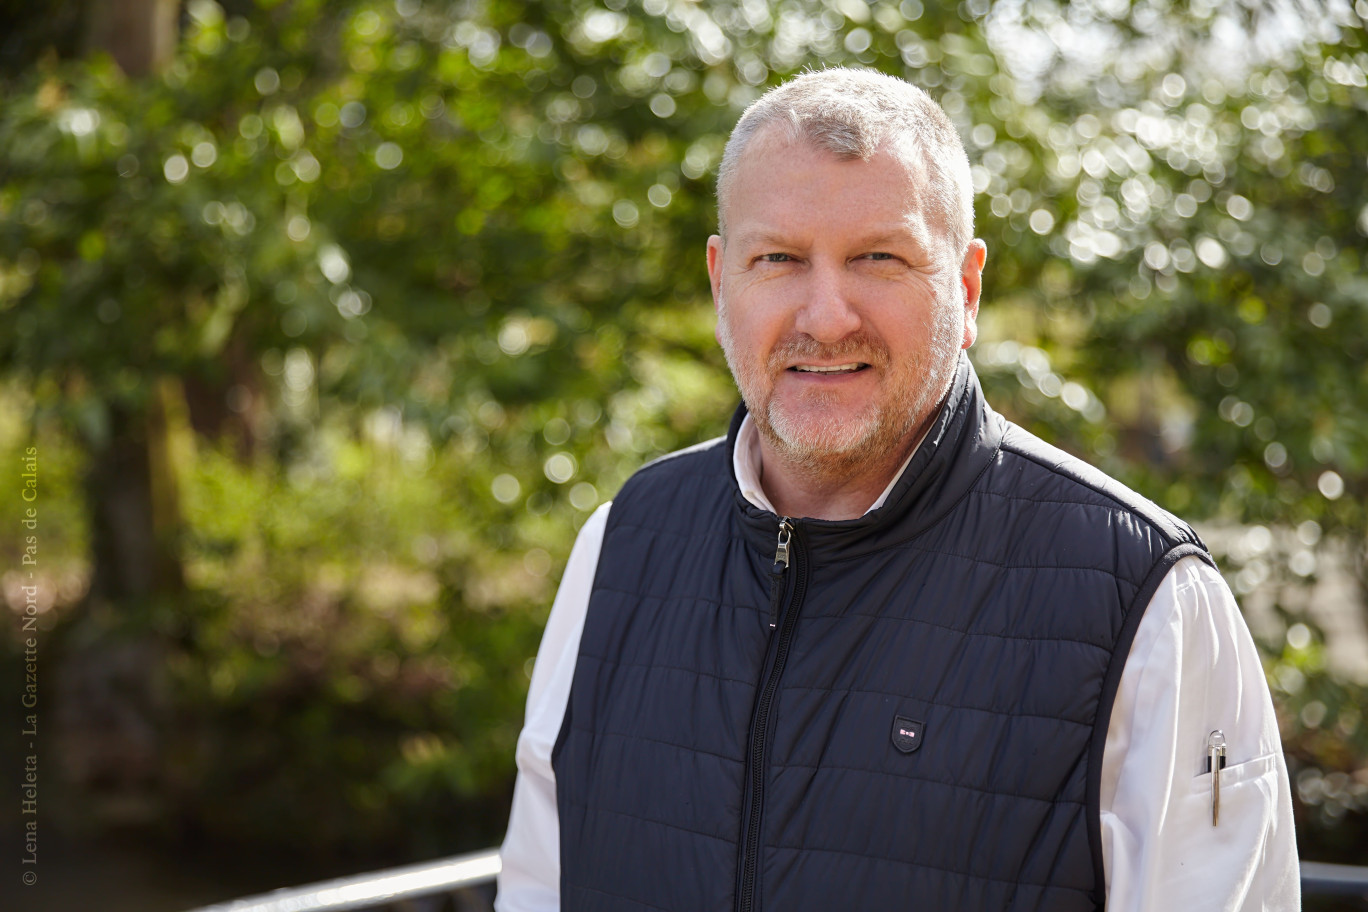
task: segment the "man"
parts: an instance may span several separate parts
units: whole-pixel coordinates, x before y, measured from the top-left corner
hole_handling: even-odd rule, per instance
[[[962,352],[974,342],[986,246],[972,236],[972,192],[966,154],[947,116],[917,88],[870,71],[831,70],[806,74],[767,94],[744,113],[725,151],[718,184],[719,230],[706,249],[720,342],[744,400],[728,436],[647,465],[581,531],[550,617],[533,676],[497,906],[502,910],[1077,909],[1298,909],[1299,889],[1287,775],[1262,667],[1232,598],[1195,533],[1155,505],[992,413]]]

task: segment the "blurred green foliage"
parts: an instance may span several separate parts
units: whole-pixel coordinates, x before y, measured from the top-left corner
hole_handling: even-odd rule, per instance
[[[1365,2],[1289,21],[1274,7],[1135,2],[933,4],[822,0],[718,2],[190,0],[177,53],[161,75],[130,81],[105,57],[43,57],[9,41],[0,120],[0,367],[6,384],[0,450],[40,443],[45,586],[56,595],[44,618],[69,676],[127,683],[121,705],[151,734],[105,729],[95,745],[78,706],[57,728],[74,757],[101,751],[102,762],[67,763],[99,820],[126,820],[130,793],[142,801],[139,819],[221,840],[411,857],[496,842],[502,827],[529,664],[574,530],[645,458],[722,432],[736,397],[713,339],[702,247],[715,222],[711,182],[727,131],[748,100],[802,66],[869,65],[906,77],[938,96],[969,144],[989,265],[977,362],[991,399],[1018,422],[1105,467],[1172,509],[1232,533],[1220,551],[1237,593],[1273,618],[1259,632],[1298,786],[1300,835],[1309,856],[1353,859],[1368,808],[1368,732],[1360,722],[1364,688],[1330,669],[1306,601],[1335,554],[1362,597],[1368,485],[1368,282],[1361,276],[1368,218]],[[84,588],[119,549],[106,519],[129,490],[179,567],[135,592]],[[27,35],[67,53],[75,44],[58,23],[30,16]],[[6,552],[17,558],[13,504],[0,503]]]

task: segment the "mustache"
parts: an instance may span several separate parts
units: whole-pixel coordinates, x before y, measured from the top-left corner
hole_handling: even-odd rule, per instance
[[[823,343],[805,334],[793,335],[779,343],[769,356],[768,365],[772,371],[782,370],[796,361],[858,361],[876,368],[886,367],[891,359],[888,350],[882,341],[861,330],[832,343]]]

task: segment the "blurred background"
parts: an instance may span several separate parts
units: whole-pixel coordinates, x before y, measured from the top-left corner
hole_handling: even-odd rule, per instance
[[[989,248],[980,341],[972,352],[991,400],[1007,415],[1195,522],[1219,557],[1261,648],[1288,754],[1303,858],[1368,864],[1368,639],[1365,610],[1368,467],[1368,43],[1368,1],[906,0],[546,0],[5,0],[0,5],[0,466],[0,548],[6,618],[0,626],[0,895],[34,909],[168,910],[308,880],[497,845],[506,819],[527,678],[556,583],[577,527],[647,458],[722,433],[737,397],[715,346],[703,251],[716,219],[711,186],[727,131],[750,99],[800,68],[842,64],[880,68],[927,88],[960,126],[974,163],[979,229]],[[18,796],[37,777],[37,814]]]

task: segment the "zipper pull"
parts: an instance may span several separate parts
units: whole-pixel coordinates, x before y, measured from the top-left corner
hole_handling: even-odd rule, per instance
[[[792,535],[792,526],[786,517],[780,519],[778,538],[774,564],[771,573],[771,595],[769,617],[769,626],[772,630],[776,626],[784,592],[784,572],[789,565],[790,555],[789,547]]]
[[[781,563],[785,569],[789,564],[790,555],[789,548],[793,528],[787,517],[780,519],[776,554],[775,561],[776,572],[783,572],[777,569]]]
[[[1212,774],[1212,823],[1213,827],[1217,826],[1219,818],[1220,780],[1220,771],[1226,764],[1226,740],[1224,734],[1219,730],[1214,730],[1209,735],[1207,741],[1207,771]]]

